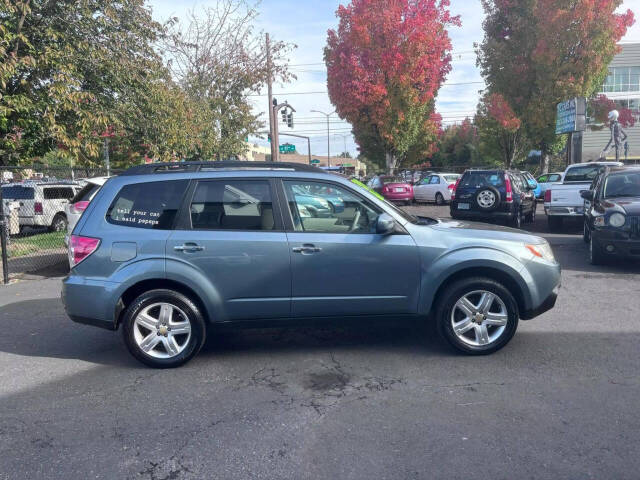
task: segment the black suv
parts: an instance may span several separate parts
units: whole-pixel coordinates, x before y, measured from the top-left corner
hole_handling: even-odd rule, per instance
[[[485,220],[502,219],[515,228],[520,228],[522,221],[534,223],[536,212],[536,204],[534,191],[520,172],[510,170],[488,169],[486,170],[467,170],[458,181],[453,191],[450,206],[451,217],[455,219]]]

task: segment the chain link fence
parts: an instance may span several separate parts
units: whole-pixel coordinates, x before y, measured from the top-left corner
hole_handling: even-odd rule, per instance
[[[62,275],[68,271],[66,241],[69,225],[73,226],[82,213],[83,203],[74,203],[87,187],[87,180],[96,177],[106,176],[106,170],[98,168],[70,168],[37,166],[23,167],[0,167],[2,183],[0,190],[0,200],[2,227],[4,234],[0,243],[2,259],[2,278],[5,283],[11,279]]]

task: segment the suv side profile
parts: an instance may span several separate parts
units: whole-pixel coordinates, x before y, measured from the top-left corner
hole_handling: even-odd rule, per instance
[[[520,228],[523,221],[533,223],[536,215],[536,202],[534,190],[520,172],[496,169],[488,169],[484,170],[467,170],[456,184],[452,193],[452,199],[450,203],[450,213],[452,218],[457,219],[480,220],[503,220],[513,227]]]
[[[78,221],[69,242],[71,270],[63,282],[62,296],[67,313],[75,321],[114,330],[121,327],[125,343],[134,357],[152,367],[176,367],[190,360],[201,349],[210,326],[217,324],[255,325],[329,321],[333,319],[383,317],[397,319],[432,318],[443,338],[459,351],[469,354],[488,354],[505,346],[515,333],[519,320],[532,318],[554,307],[560,283],[560,269],[547,242],[542,238],[489,225],[417,218],[348,181],[310,166],[260,162],[187,162],[178,164],[156,164],[135,167],[105,183]],[[316,215],[299,201],[301,191],[341,198],[342,208]]]

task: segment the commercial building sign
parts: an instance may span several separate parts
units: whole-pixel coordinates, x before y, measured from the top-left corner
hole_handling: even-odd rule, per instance
[[[582,97],[568,100],[557,105],[556,127],[555,132],[557,135],[583,131],[586,129],[586,98]]]

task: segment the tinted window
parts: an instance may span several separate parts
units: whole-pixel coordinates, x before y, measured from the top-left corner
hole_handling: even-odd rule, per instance
[[[243,230],[247,231],[262,230],[274,230],[275,226],[270,186],[267,180],[216,180],[199,182],[190,205],[191,224],[193,229],[218,230]]]
[[[34,189],[30,187],[16,186],[9,186],[5,187],[2,187],[2,195],[4,199],[19,200],[30,200],[34,199]]]
[[[521,192],[525,190],[526,188],[525,186],[527,183],[524,177],[520,175],[516,174],[510,175],[514,185],[513,185],[515,189]]]
[[[448,182],[451,183],[455,183],[460,177],[460,175],[444,175],[444,179]]]
[[[463,176],[461,182],[461,186],[466,187],[480,187],[490,185],[490,186],[499,187],[504,185],[504,175],[498,172],[481,172],[466,172]]]
[[[319,182],[297,181],[285,181],[285,190],[295,230],[303,232],[344,233],[375,233],[375,220],[381,212],[375,207],[354,193],[345,188]]]
[[[582,166],[569,169],[566,174],[564,180],[566,182],[591,182],[597,175],[603,167],[599,166]]]
[[[53,187],[49,188],[44,188],[43,191],[44,198],[45,200],[49,199],[53,200],[54,199],[70,199],[74,197],[74,190],[70,187]]]
[[[440,178],[437,176],[432,176],[431,179],[430,183],[433,184],[439,184],[440,182]]]
[[[75,203],[81,201],[90,201],[101,187],[102,186],[89,182],[77,192],[75,196],[71,199],[71,203]]]
[[[106,216],[108,222],[113,224],[138,228],[166,230],[171,229],[177,212],[179,208],[186,188],[188,184],[188,180],[177,180],[175,181],[167,181],[132,184],[124,186],[116,196],[109,209]]]

